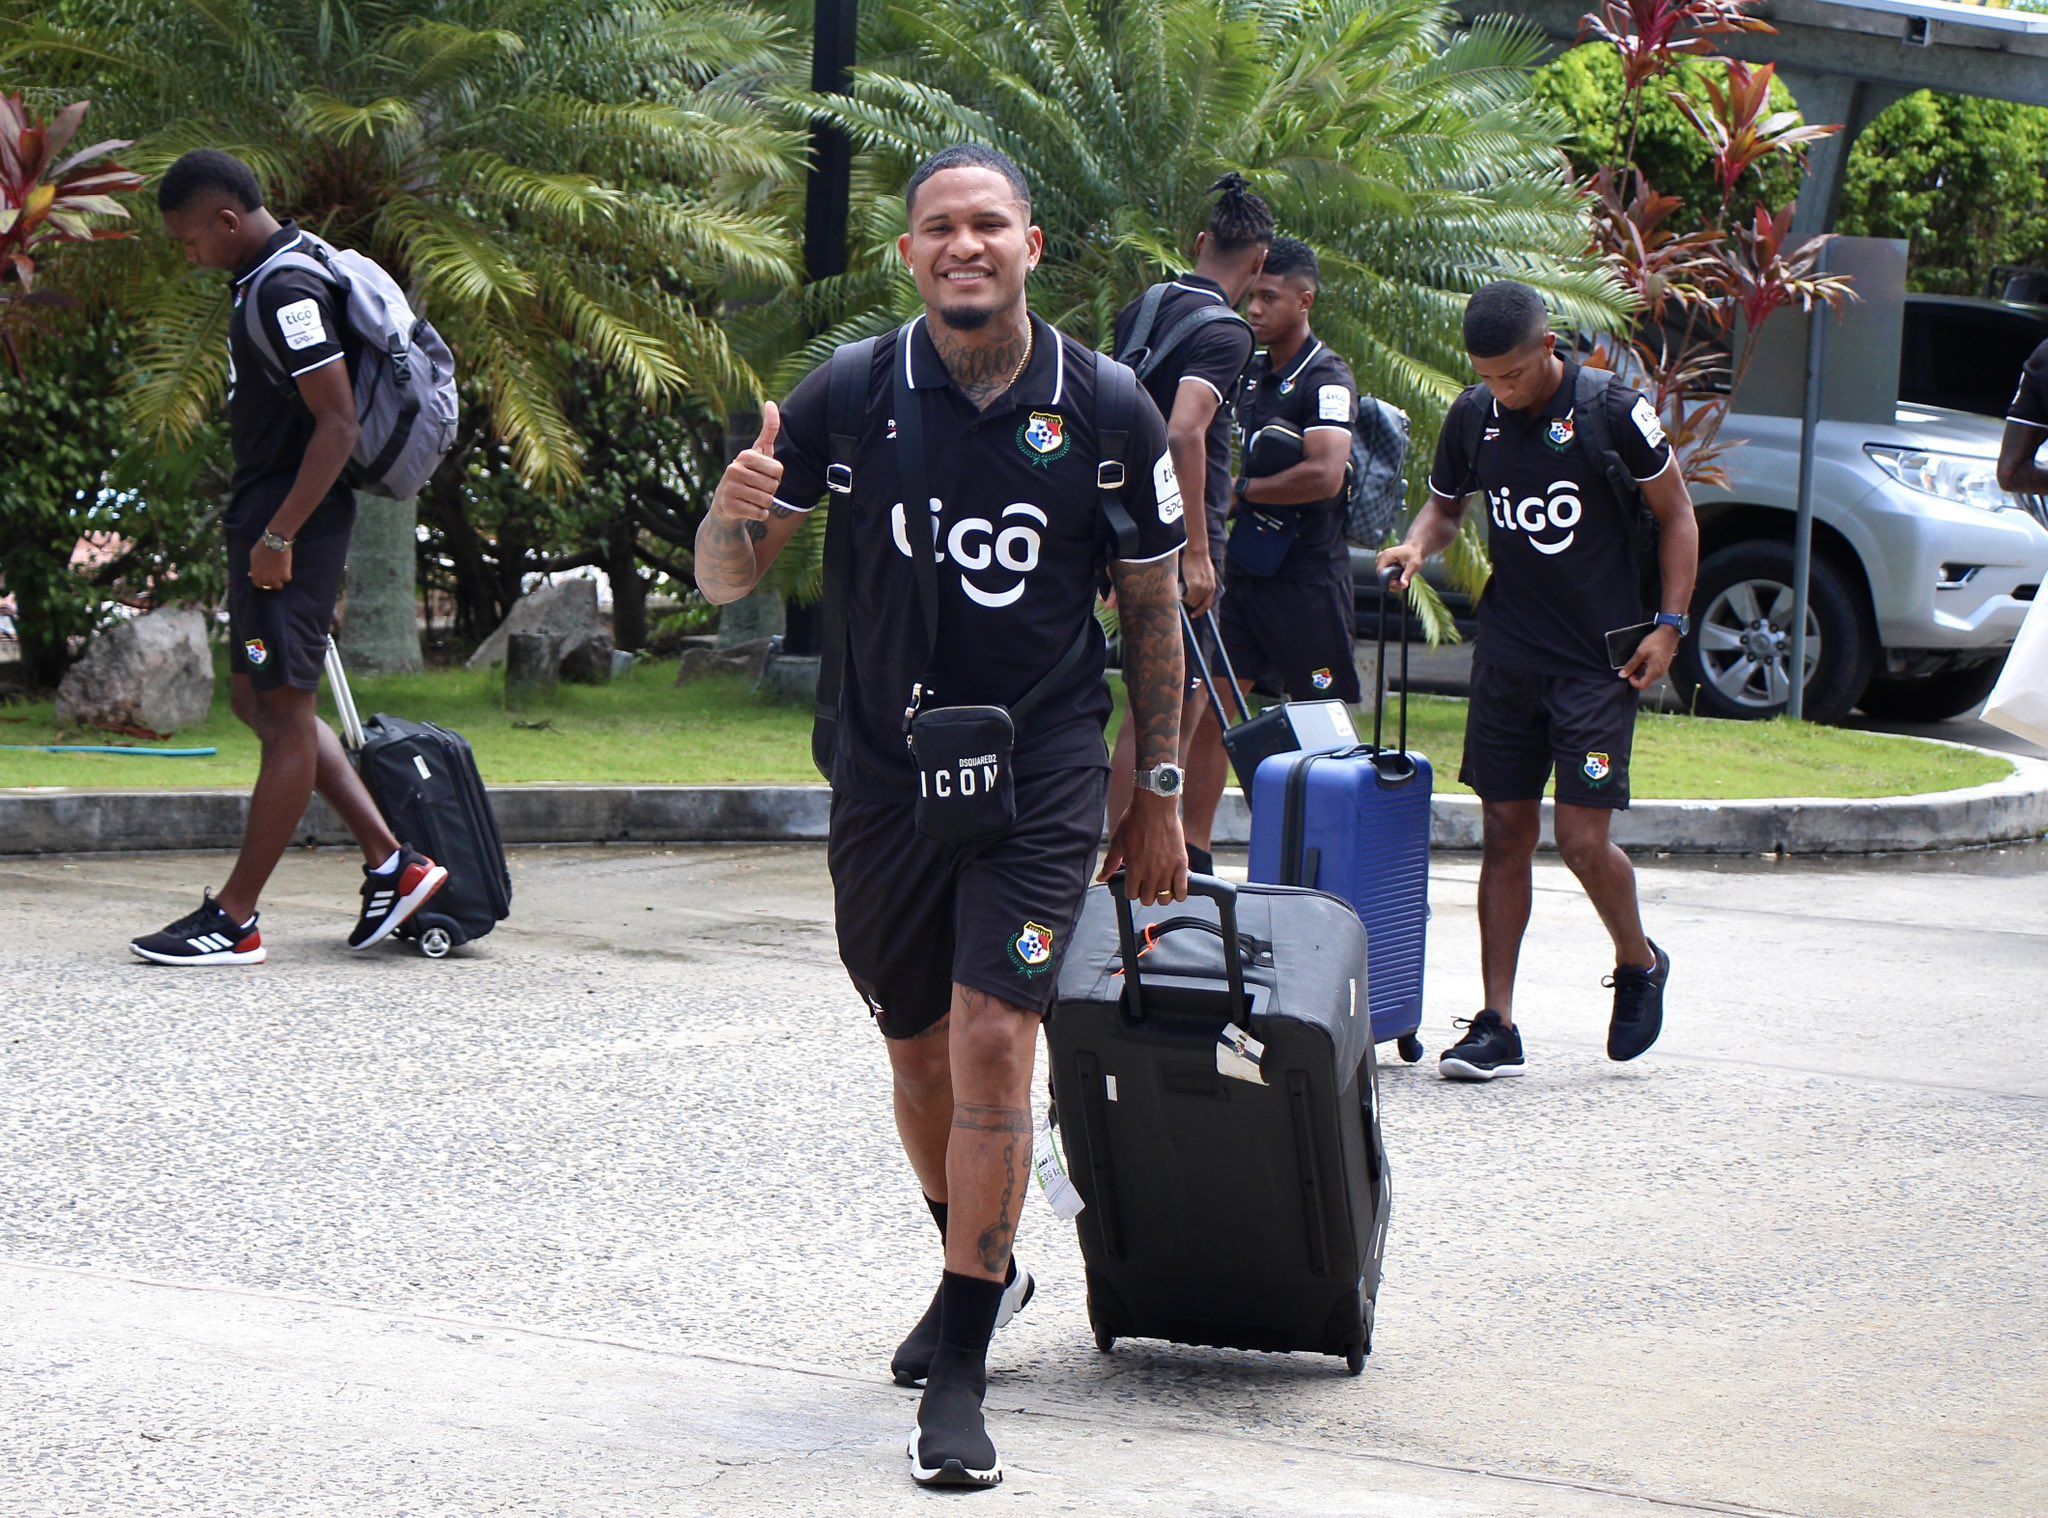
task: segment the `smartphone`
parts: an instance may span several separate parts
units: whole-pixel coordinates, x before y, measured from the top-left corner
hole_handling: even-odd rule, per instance
[[[1635,656],[1645,638],[1655,629],[1657,623],[1653,620],[1609,631],[1605,635],[1607,652],[1612,669],[1618,672]]]

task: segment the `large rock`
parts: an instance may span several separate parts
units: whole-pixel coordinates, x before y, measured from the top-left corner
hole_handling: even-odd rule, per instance
[[[93,639],[82,658],[64,675],[56,697],[56,716],[61,726],[106,728],[168,734],[202,725],[209,715],[214,693],[214,673],[203,614],[190,608],[155,611],[116,625]]]
[[[473,654],[467,664],[472,669],[499,667],[505,662],[507,642],[513,633],[539,633],[549,638],[552,660],[564,678],[600,681],[609,678],[613,647],[610,629],[599,608],[596,582],[584,579],[570,579],[537,589],[517,601],[504,621]]]

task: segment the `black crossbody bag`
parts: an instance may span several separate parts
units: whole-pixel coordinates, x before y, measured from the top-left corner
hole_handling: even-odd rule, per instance
[[[926,837],[955,845],[997,837],[1015,824],[1013,754],[1017,732],[1030,713],[1086,663],[1094,638],[1085,620],[1065,655],[1024,697],[1008,708],[992,704],[938,705],[929,678],[914,683],[904,714],[903,730],[920,777],[915,825]],[[927,634],[928,662],[935,663],[938,644],[938,568],[930,515],[921,394],[910,388],[900,363],[893,368],[898,474],[907,503],[922,503],[919,511],[906,504],[906,527]],[[1128,367],[1096,355],[1097,492],[1119,558],[1132,558],[1137,548],[1137,527],[1119,497],[1126,480],[1125,456],[1137,398],[1137,383]],[[813,742],[814,756],[828,775],[836,743],[845,654],[850,570],[843,501],[828,521],[824,643]],[[874,343],[870,339],[835,354],[831,379],[829,488],[850,498],[859,424],[855,411],[860,381],[868,375]]]

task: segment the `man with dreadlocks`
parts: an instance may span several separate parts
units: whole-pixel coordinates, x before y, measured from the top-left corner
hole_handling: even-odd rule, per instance
[[[1271,209],[1234,171],[1210,187],[1217,198],[1205,230],[1196,235],[1193,270],[1150,288],[1121,311],[1114,324],[1114,355],[1131,366],[1167,421],[1169,447],[1185,508],[1188,543],[1181,562],[1182,600],[1197,619],[1214,608],[1220,593],[1230,495],[1230,433],[1234,398],[1253,349],[1253,329],[1236,311],[1260,273],[1276,227]],[[1227,771],[1219,717],[1197,680],[1191,680],[1181,719],[1181,761],[1188,773],[1187,799],[1209,797],[1206,808],[1187,807],[1184,825],[1191,869],[1208,874],[1212,825]],[[1109,815],[1118,818],[1129,802],[1137,766],[1135,725],[1124,724],[1111,767]],[[1196,668],[1191,650],[1185,661],[1190,672]]]

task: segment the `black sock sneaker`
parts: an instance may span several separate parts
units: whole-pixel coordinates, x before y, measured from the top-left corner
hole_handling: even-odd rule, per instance
[[[258,929],[260,913],[239,926],[207,893],[203,895],[202,906],[159,931],[131,941],[131,951],[142,959],[165,965],[219,965],[264,963],[266,955]]]
[[[907,1450],[913,1480],[922,1487],[988,1488],[1002,1481],[1002,1468],[985,1425],[982,1408],[986,1390],[986,1353],[1006,1286],[1002,1283],[947,1271],[941,1281],[939,1341]]]
[[[1671,959],[1653,942],[1649,943],[1655,960],[1650,968],[1619,968],[1602,982],[1615,991],[1606,1051],[1611,1060],[1626,1061],[1638,1057],[1653,1045],[1661,1032],[1664,990],[1671,968]]]
[[[1440,1055],[1439,1072],[1447,1080],[1486,1081],[1505,1076],[1521,1076],[1526,1072],[1519,1030],[1505,1023],[1499,1011],[1484,1009],[1470,1020],[1456,1019],[1453,1026],[1466,1028],[1466,1032],[1458,1043]]]
[[[925,1386],[938,1344],[943,1281],[923,1315],[896,1351],[891,1364],[892,1377],[896,1384],[908,1388],[919,1388]],[[1014,1318],[1035,1295],[1035,1278],[1013,1257],[994,1326],[998,1331]]]
[[[447,883],[448,870],[407,845],[401,845],[397,865],[389,871],[377,872],[365,867],[362,912],[347,941],[351,949],[363,949],[382,941],[417,912]]]

